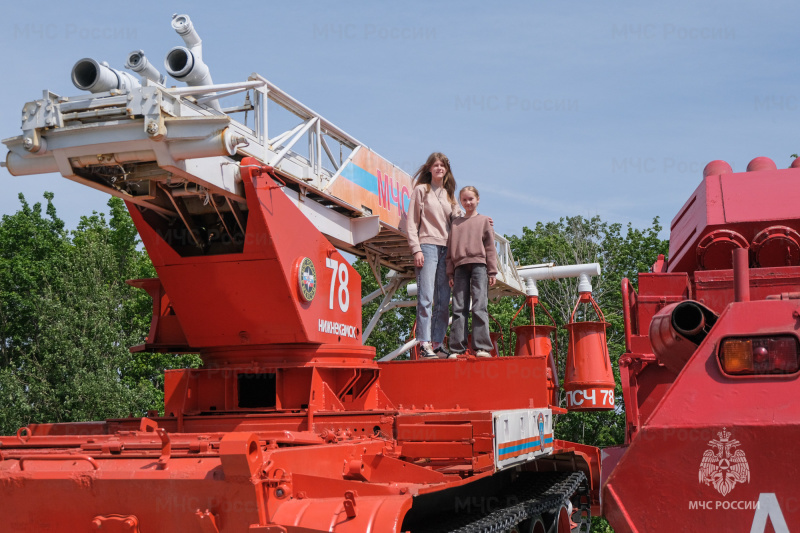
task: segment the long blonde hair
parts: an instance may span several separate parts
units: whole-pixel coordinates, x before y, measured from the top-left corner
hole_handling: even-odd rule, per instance
[[[451,204],[455,205],[456,201],[454,196],[456,186],[455,179],[452,172],[449,160],[442,152],[434,152],[428,157],[426,162],[418,169],[414,175],[413,186],[424,184],[427,186],[427,191],[430,191],[430,187],[432,180],[432,176],[430,170],[436,161],[443,163],[446,169],[446,173],[443,180],[443,186],[447,193],[448,199]]]

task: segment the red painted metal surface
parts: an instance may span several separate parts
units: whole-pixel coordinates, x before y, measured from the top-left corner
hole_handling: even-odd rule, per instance
[[[748,244],[747,239],[737,232],[723,229],[717,229],[707,234],[699,243],[696,250],[698,266],[702,269],[707,270],[731,269],[732,265],[732,252],[739,249],[747,249]]]
[[[777,225],[764,229],[755,236],[752,243],[752,262],[754,266],[763,267],[797,266],[800,262],[800,233],[786,226]]]
[[[706,167],[703,182],[673,221],[668,272],[654,264],[653,272],[640,274],[638,294],[623,280],[623,308],[627,351],[619,360],[627,423],[626,445],[603,453],[603,512],[616,531],[793,531],[800,528],[800,502],[794,482],[800,471],[786,456],[800,432],[800,419],[793,407],[800,392],[800,374],[726,375],[720,362],[720,347],[724,339],[797,339],[800,300],[793,297],[800,288],[800,272],[795,263],[794,236],[800,223],[798,165],[779,171],[767,158],[756,158],[745,173],[732,174],[728,164],[716,160]],[[734,233],[740,236],[728,240],[730,257],[719,254],[711,261],[718,269],[709,271],[709,242]]]
[[[545,408],[549,406],[547,390],[547,369],[545,359],[534,357],[505,357],[501,358],[473,358],[460,360],[405,361],[381,363],[381,388],[399,408],[414,409],[453,409],[486,410]]]
[[[538,296],[528,296],[525,302],[514,315],[510,323],[510,330],[515,333],[516,339],[513,355],[518,356],[527,356],[534,357],[538,362],[539,369],[544,364],[549,407],[560,413],[562,410],[559,405],[558,363],[556,359],[558,350],[557,336],[551,336],[557,329],[556,322],[545,306],[539,302]],[[525,307],[530,307],[530,325],[514,326],[515,321]],[[552,326],[544,325],[536,325],[536,309],[537,305],[548,318]]]
[[[128,284],[146,291],[153,300],[153,309],[149,335],[144,345],[135,347],[134,351],[178,351],[188,348],[188,342],[170,300],[158,278],[129,280]]]
[[[246,158],[242,165],[242,176],[247,198],[248,213],[243,253],[233,254],[182,257],[172,245],[177,237],[172,233],[160,232],[148,222],[135,205],[128,206],[141,237],[190,346],[204,348],[259,345],[282,343],[333,343],[360,347],[361,330],[360,276],[297,208],[281,189],[282,183],[274,179],[269,168],[259,173],[256,160]],[[310,259],[316,274],[312,278],[314,294],[310,302],[303,298],[300,288],[300,266],[304,258]],[[334,262],[338,268],[334,278],[332,267]]]
[[[553,358],[540,353],[530,356],[376,363],[374,348],[361,346],[360,276],[290,201],[275,170],[245,158],[241,165],[247,208],[241,216],[247,228],[240,252],[200,254],[185,245],[180,236],[134,204],[128,206],[159,277],[131,282],[154,298],[150,336],[136,350],[199,352],[204,367],[165,372],[165,416],[69,424],[32,424],[10,437],[0,437],[0,507],[12,531],[197,531],[207,533],[245,531],[309,533],[313,531],[360,532],[399,532],[420,498],[442,496],[445,507],[457,505],[455,490],[498,474],[495,458],[495,411],[545,409],[558,410]],[[599,449],[556,440],[552,453],[520,467],[532,471],[584,471],[589,479],[595,512],[599,511]],[[40,513],[43,500],[48,502],[48,513]]]
[[[745,173],[733,173],[725,162],[714,161],[707,166],[702,183],[672,220],[669,256],[669,272],[691,272],[704,267],[702,262],[698,263],[698,248],[702,241],[717,230],[715,245],[709,241],[700,252],[708,256],[710,263],[705,269],[730,268],[730,250],[752,242],[758,233],[770,226],[781,225],[795,232],[800,231],[800,221],[797,216],[797,207],[800,203],[800,192],[795,185],[800,177],[800,167],[775,171],[775,164],[765,158],[756,158]],[[718,255],[713,249],[720,247]],[[720,266],[719,261],[726,262]]]
[[[748,259],[748,255],[746,251],[742,249],[738,249],[733,252],[734,294],[734,301],[739,302],[745,302],[750,301],[750,285]]]
[[[566,405],[568,410],[579,411],[606,410],[614,408],[614,392],[615,384],[606,339],[606,329],[608,325],[599,307],[589,293],[581,293],[569,321],[565,326],[569,334],[569,344],[564,379],[564,388],[567,398]],[[576,312],[581,304],[591,305],[600,321],[591,321],[575,322]]]
[[[775,494],[780,506],[780,512],[792,530],[800,525],[800,513],[794,481],[800,469],[779,459],[790,449],[800,431],[792,399],[798,392],[797,376],[780,376],[743,379],[724,375],[717,364],[716,344],[723,336],[760,335],[773,328],[776,319],[785,321],[800,309],[800,303],[789,301],[763,301],[731,304],[721,317],[714,331],[698,349],[631,443],[627,452],[611,474],[605,489],[605,514],[617,531],[670,531],[682,524],[695,530],[750,531],[756,512],[754,506],[764,494]],[[739,443],[733,451],[742,450],[750,476],[740,480],[724,469],[719,472],[720,487],[698,480],[703,473],[703,462],[708,450],[717,451],[719,446],[711,443],[723,439],[717,433],[727,433]],[[659,506],[638,496],[643,492],[659,494]]]

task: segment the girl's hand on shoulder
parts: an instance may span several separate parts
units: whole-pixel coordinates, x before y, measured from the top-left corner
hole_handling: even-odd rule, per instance
[[[496,276],[489,276],[489,284],[490,286],[494,286],[496,282]]]
[[[489,221],[490,225],[491,226],[493,227],[494,226],[493,219],[491,217],[487,217]]]
[[[424,254],[420,251],[415,253],[414,254],[414,261],[415,267],[420,268],[424,267]]]

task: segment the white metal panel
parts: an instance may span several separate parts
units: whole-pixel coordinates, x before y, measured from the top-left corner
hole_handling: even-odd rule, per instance
[[[495,462],[498,469],[504,468],[525,462],[531,459],[530,455],[527,451],[527,444],[533,436],[530,421],[530,415],[528,410],[494,412],[495,444]]]
[[[493,413],[495,433],[494,437],[495,465],[498,470],[530,461],[544,455],[548,455],[553,452],[552,412],[548,409],[526,409],[520,410],[497,411]]]

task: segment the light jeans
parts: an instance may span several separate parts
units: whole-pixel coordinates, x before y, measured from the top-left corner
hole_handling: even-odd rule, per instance
[[[453,319],[449,344],[452,353],[464,353],[468,347],[468,330],[467,325],[470,312],[470,294],[472,298],[472,317],[473,345],[475,350],[493,351],[493,344],[490,337],[488,317],[488,277],[486,264],[470,263],[456,267],[454,273],[453,302]]]
[[[442,246],[430,244],[420,244],[424,259],[423,268],[415,268],[418,287],[417,300],[417,314],[416,337],[421,342],[428,342],[443,343],[449,321],[450,287],[446,272],[446,246]]]

